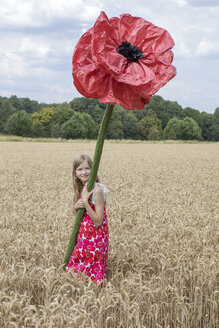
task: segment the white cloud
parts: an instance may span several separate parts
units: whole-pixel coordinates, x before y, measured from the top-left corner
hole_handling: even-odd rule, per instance
[[[178,6],[183,7],[187,5],[187,1],[185,0],[171,0],[178,5]]]
[[[29,65],[23,60],[21,56],[11,51],[7,52],[3,53],[5,54],[0,54],[1,61],[0,62],[0,67],[1,75],[5,80],[9,80],[18,77],[25,77],[27,74]]]
[[[37,10],[35,1],[19,1],[19,2],[15,0],[2,0],[1,10],[0,15],[0,23],[3,28],[14,27],[20,28],[21,27],[26,27],[30,26],[34,27],[45,26],[47,22],[43,19],[39,20],[37,17]]]
[[[219,104],[219,96],[215,86],[218,86],[218,60],[219,48],[218,44],[219,26],[218,18],[219,14],[219,0],[170,0],[166,1],[160,0],[147,1],[143,0],[38,0],[1,0],[0,21],[0,68],[1,72],[0,85],[0,95],[10,96],[12,94],[23,97],[29,97],[36,100],[49,102],[60,101],[67,101],[79,95],[72,83],[71,64],[73,51],[78,39],[87,29],[93,25],[101,10],[105,11],[109,18],[124,13],[129,13],[135,16],[139,16],[169,31],[175,42],[174,53],[174,64],[178,71],[178,75],[159,92],[163,97],[178,101],[184,107],[189,106],[200,109],[207,108],[206,104],[211,104],[211,110],[215,109]]]
[[[219,45],[217,41],[206,40],[201,40],[197,46],[196,53],[196,54],[201,56],[216,55],[216,54],[219,55]]]
[[[69,0],[70,1],[56,0],[49,0],[45,1],[41,0],[40,2],[41,12],[43,15],[47,14],[49,18],[50,18],[54,19],[55,17],[68,19],[70,18],[75,19],[75,18],[79,19],[83,21],[89,21],[93,19],[95,19],[99,12],[102,7],[101,2],[96,0],[97,1]]]
[[[208,7],[215,6],[219,6],[219,1],[217,0],[187,0],[190,5],[193,6],[198,6],[196,7],[200,6],[200,7],[204,6]]]
[[[189,32],[191,32],[193,30],[197,31],[210,33],[214,32],[214,29],[210,27],[203,25],[204,26],[196,25],[190,24],[192,25],[186,26],[185,25],[185,30]]]
[[[47,55],[50,50],[50,45],[41,42],[39,43],[35,42],[29,37],[25,37],[21,39],[19,50],[21,53],[26,55],[27,54],[34,56],[44,57]]]
[[[191,51],[185,41],[179,39],[178,42],[175,38],[176,46],[174,48],[175,57],[177,56],[188,57],[192,55]]]
[[[29,27],[36,28],[49,26],[52,24],[56,23],[57,20],[72,20],[72,22],[75,20],[85,22],[89,22],[96,18],[103,6],[102,5],[101,0],[70,0],[66,1],[60,0],[19,0],[1,0],[0,25],[4,28],[11,28],[16,26],[19,28]]]

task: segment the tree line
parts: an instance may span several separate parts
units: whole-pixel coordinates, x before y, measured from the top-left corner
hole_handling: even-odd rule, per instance
[[[0,97],[0,133],[31,137],[47,137],[73,139],[96,139],[98,132],[100,123],[102,119],[106,105],[100,104],[98,100],[85,98],[76,98],[68,103],[52,104],[39,103],[28,98],[19,98],[15,96],[11,96],[10,98]],[[116,105],[110,122],[107,131],[106,139],[121,139],[150,140],[171,139],[215,141],[219,141],[219,107],[216,108],[213,114],[197,110],[189,107],[183,108],[176,102],[165,100],[160,96],[154,95],[151,100],[150,104],[146,105],[144,110],[140,110],[128,111]]]

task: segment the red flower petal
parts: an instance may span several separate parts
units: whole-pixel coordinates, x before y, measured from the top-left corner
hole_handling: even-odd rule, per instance
[[[100,103],[115,104],[117,104],[127,109],[142,109],[146,106],[144,105],[150,102],[151,96],[147,98],[142,98],[144,97],[139,96],[133,87],[118,82],[114,79],[112,77],[108,86],[108,87],[109,92],[105,95],[103,95],[100,99]]]
[[[118,104],[127,109],[143,109],[150,100],[152,96],[156,92],[171,79],[176,75],[176,71],[175,67],[171,65],[173,58],[173,54],[171,49],[175,43],[167,31],[141,18],[132,16],[128,14],[123,14],[119,18],[115,17],[110,19],[102,11],[93,28],[92,28],[81,37],[75,49],[73,57],[73,73],[74,83],[79,92],[86,97],[99,98],[101,103]],[[118,46],[125,41],[135,46],[144,53],[144,57],[135,62],[128,59],[117,51]]]
[[[104,84],[105,79],[105,73],[100,70],[96,63],[94,58],[92,54],[90,45],[92,40],[92,34],[90,30],[82,36],[79,43],[76,46],[73,58],[73,73],[74,83],[79,92],[86,97],[100,98],[104,89],[104,85],[105,84],[105,88],[107,88],[107,80]],[[100,85],[102,85],[103,89],[100,91]]]

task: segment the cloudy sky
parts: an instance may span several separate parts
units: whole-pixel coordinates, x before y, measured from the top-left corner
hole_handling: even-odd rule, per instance
[[[175,46],[173,50],[175,55],[173,64],[177,67],[178,75],[158,92],[164,99],[178,102],[183,108],[188,106],[203,111],[212,113],[219,104],[219,0],[1,0],[0,17],[0,95],[8,97],[15,94],[19,97],[28,97],[32,100],[49,103],[69,101],[80,95],[75,88],[72,81],[71,63],[73,51],[77,41],[84,32],[93,25],[101,10],[105,11],[108,17],[118,16],[123,13],[127,13],[144,18],[159,26],[168,30],[175,42]]]

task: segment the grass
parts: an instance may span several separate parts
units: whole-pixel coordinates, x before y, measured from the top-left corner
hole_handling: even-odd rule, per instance
[[[55,142],[67,143],[65,142],[72,143],[89,143],[96,142],[96,140],[84,139],[73,139],[53,138],[39,138],[25,137],[10,135],[4,135],[0,134],[0,142],[4,141],[21,142]],[[129,143],[138,144],[147,143],[152,144],[150,143],[158,144],[162,143],[167,144],[175,144],[187,143],[191,144],[200,143],[215,143],[212,141],[208,141],[188,140],[143,140],[123,139],[111,139],[109,140],[105,140],[106,143]]]

